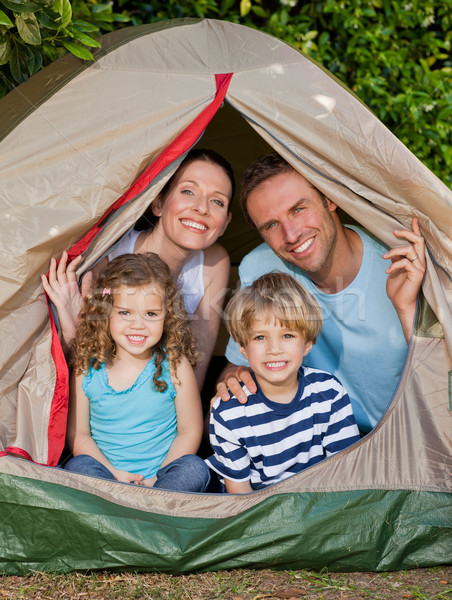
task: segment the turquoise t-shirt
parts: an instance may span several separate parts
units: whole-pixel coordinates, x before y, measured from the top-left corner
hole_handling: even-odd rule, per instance
[[[104,455],[116,468],[137,474],[141,474],[146,478],[153,477],[160,467],[177,433],[177,424],[175,402],[176,392],[170,376],[169,365],[166,358],[162,364],[163,371],[161,379],[167,382],[167,389],[163,392],[158,392],[152,383],[155,369],[154,358],[152,358],[130,388],[122,391],[116,391],[109,385],[104,363],[98,371],[91,367],[81,383],[90,404],[90,421],[91,435]]]
[[[323,329],[316,343],[302,364],[330,372],[340,380],[350,396],[356,421],[360,430],[367,433],[374,427],[386,410],[396,389],[403,367],[407,350],[407,346],[398,316],[386,293],[386,269],[389,263],[381,256],[388,250],[385,246],[357,227],[350,227],[361,236],[363,244],[363,258],[361,267],[353,282],[338,294],[327,294],[320,291],[306,275],[295,266],[282,260],[264,243],[245,256],[239,268],[239,273],[242,287],[248,286],[261,275],[276,270],[292,275],[315,297],[322,309],[323,319]],[[230,338],[226,351],[226,356],[230,363],[248,365],[236,343]]]

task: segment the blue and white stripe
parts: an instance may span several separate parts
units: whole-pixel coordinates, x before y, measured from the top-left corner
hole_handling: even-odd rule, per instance
[[[266,398],[260,389],[253,395],[245,388],[248,398],[247,404],[240,404],[234,396],[227,403],[218,398],[212,409],[210,425],[210,441],[214,454],[205,462],[223,478],[240,482],[249,480],[253,489],[259,489],[287,478],[358,441],[359,435],[349,398],[344,388],[334,376],[323,371],[301,366],[299,373],[299,385],[297,394],[289,404],[278,403]]]

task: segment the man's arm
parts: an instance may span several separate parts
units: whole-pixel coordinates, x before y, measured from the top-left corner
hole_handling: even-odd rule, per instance
[[[407,343],[410,339],[415,315],[417,299],[426,270],[425,243],[421,233],[417,218],[412,218],[412,230],[397,230],[393,233],[398,239],[407,240],[407,245],[391,249],[383,255],[383,258],[391,260],[391,265],[385,270],[388,275],[387,284],[387,294],[398,314]]]
[[[251,393],[255,393],[257,389],[255,382],[251,375],[250,369],[246,366],[229,363],[222,372],[217,382],[217,395],[211,400],[211,406],[219,395],[224,401],[228,401],[232,394],[237,398],[240,403],[245,404],[247,401],[247,396],[240,383],[242,381]]]

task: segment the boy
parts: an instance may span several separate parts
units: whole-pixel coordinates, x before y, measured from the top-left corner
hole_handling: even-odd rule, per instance
[[[332,375],[320,370],[302,366],[303,358],[308,354],[322,327],[321,310],[312,296],[290,275],[274,272],[260,277],[250,286],[239,291],[227,305],[225,318],[229,333],[238,344],[242,353],[249,362],[257,387],[257,394],[252,394],[244,387],[249,400],[243,405],[233,396],[227,403],[217,398],[212,409],[210,427],[210,441],[215,454],[205,462],[223,478],[227,493],[245,493],[263,488],[289,477],[360,440],[348,395],[338,380]]]

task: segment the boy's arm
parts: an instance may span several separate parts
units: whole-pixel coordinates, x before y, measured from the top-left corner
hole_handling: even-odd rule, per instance
[[[90,456],[102,464],[112,473],[116,480],[129,483],[141,483],[143,479],[143,475],[139,475],[120,470],[114,467],[101,451],[91,435],[89,419],[89,400],[85,394],[82,387],[83,375],[72,375],[70,390],[67,435],[67,440],[69,448],[74,456],[85,454]]]
[[[206,460],[207,464],[223,478],[225,482],[226,489],[228,493],[247,493],[253,491],[250,484],[250,469],[251,463],[250,456],[247,449],[239,439],[236,431],[230,428],[229,422],[224,420],[219,410],[222,401],[218,400],[211,412],[209,432],[210,441],[214,454]]]
[[[203,423],[201,402],[196,379],[194,372],[186,357],[183,357],[177,369],[177,376],[172,379],[177,393],[175,400],[176,413],[177,417],[177,434],[170,447],[160,467],[160,468],[168,464],[174,460],[186,454],[196,454],[201,442]]]
[[[253,492],[249,479],[248,481],[240,482],[224,479],[224,481],[227,493],[242,494]]]
[[[360,434],[355,419],[350,399],[345,389],[335,377],[333,380],[337,393],[335,398],[332,402],[330,416],[327,429],[323,438],[323,445],[327,456],[330,456],[346,448],[360,440]]]

